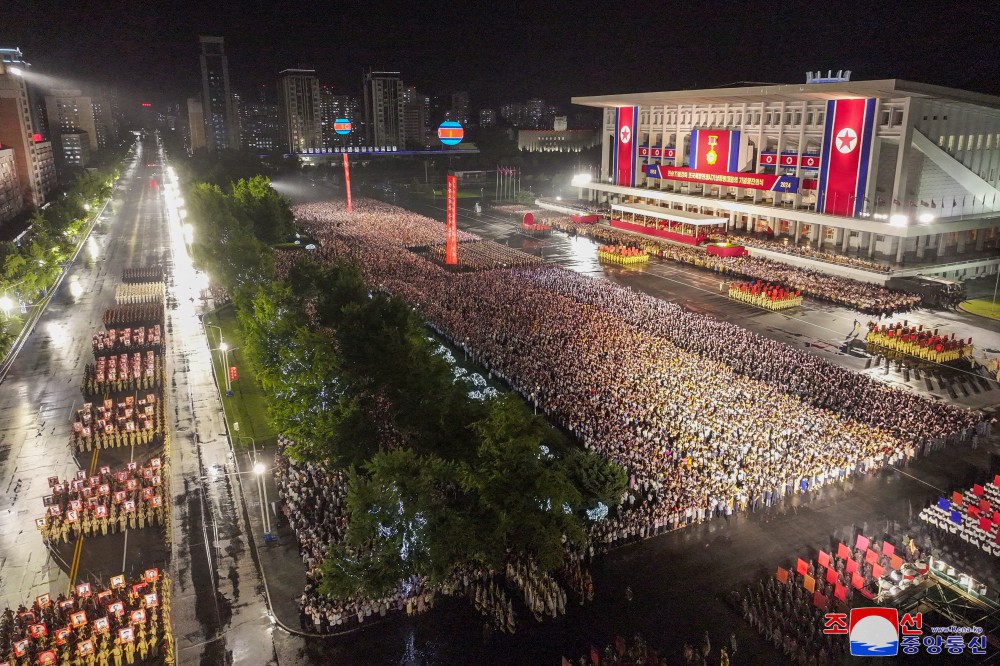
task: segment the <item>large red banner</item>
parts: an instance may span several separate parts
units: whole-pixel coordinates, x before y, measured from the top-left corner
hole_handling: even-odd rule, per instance
[[[719,173],[736,172],[739,167],[739,132],[728,130],[712,130],[700,129],[692,132],[691,141],[690,169],[712,173]]]
[[[638,114],[637,107],[621,107],[617,109],[614,163],[615,185],[635,186],[635,166],[636,146],[635,127]]]
[[[828,214],[852,216],[863,210],[871,155],[876,99],[843,99],[828,101],[818,192],[820,211]]]
[[[343,152],[343,164],[345,176],[346,202],[348,212],[352,212],[351,186],[350,182],[349,161],[348,154]]]
[[[445,263],[448,265],[457,265],[457,177],[451,174],[447,176],[446,199],[446,246]]]
[[[793,176],[754,173],[748,172],[716,172],[658,165],[646,165],[644,169],[648,178],[657,178],[698,183],[793,193],[797,191],[800,182]]]
[[[229,377],[230,381],[238,381],[238,372],[236,366],[229,366]]]

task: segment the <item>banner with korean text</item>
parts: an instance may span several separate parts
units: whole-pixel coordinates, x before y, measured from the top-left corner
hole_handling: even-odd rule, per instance
[[[799,179],[793,176],[751,173],[747,172],[725,172],[715,173],[686,168],[679,168],[657,165],[646,165],[645,171],[648,178],[658,178],[715,185],[791,193],[797,192],[799,185]]]

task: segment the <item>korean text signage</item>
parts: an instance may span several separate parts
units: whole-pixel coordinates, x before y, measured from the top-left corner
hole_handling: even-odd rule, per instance
[[[616,112],[615,135],[615,146],[612,169],[614,174],[614,184],[624,186],[635,186],[636,145],[635,128],[638,117],[637,107],[619,107]]]
[[[731,130],[709,130],[701,129],[692,131],[690,150],[690,169],[698,171],[712,173],[730,173],[739,171],[740,145],[740,132]]]
[[[900,618],[897,609],[881,607],[851,608],[849,613],[830,612],[825,615],[823,633],[827,635],[846,635],[850,641],[850,654],[854,656],[875,657],[891,657],[902,653],[910,656],[924,653],[932,655],[985,655],[987,643],[982,627],[976,626],[929,626],[929,635],[924,633],[922,612],[904,614]]]
[[[723,172],[717,173],[685,168],[678,168],[656,165],[648,165],[644,168],[648,178],[659,178],[689,182],[762,190],[794,193],[798,191],[799,179],[793,176],[739,172]]]
[[[457,265],[457,176],[450,174],[447,176],[446,199],[446,246],[445,263],[448,265]]]
[[[863,211],[871,160],[874,132],[874,122],[877,100],[873,98],[828,101],[817,196],[819,210],[828,214],[854,216]]]

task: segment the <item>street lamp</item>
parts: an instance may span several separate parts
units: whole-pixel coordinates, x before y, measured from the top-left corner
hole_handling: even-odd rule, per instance
[[[0,307],[4,312],[5,316],[8,316],[13,306],[13,301],[8,295],[4,294],[4,296],[0,297]]]
[[[256,462],[253,468],[259,484],[258,488],[260,492],[261,502],[262,523],[265,531],[265,542],[269,540],[271,531],[269,521],[269,516],[265,509],[267,504],[266,483],[264,477],[266,469],[265,465],[260,462]]]

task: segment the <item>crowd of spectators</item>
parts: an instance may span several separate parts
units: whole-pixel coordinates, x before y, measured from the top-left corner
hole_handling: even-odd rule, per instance
[[[915,308],[921,301],[920,295],[887,288],[880,285],[793,266],[761,257],[729,257],[709,255],[701,248],[674,244],[599,225],[580,225],[566,219],[552,221],[554,228],[571,233],[582,234],[603,243],[611,243],[640,248],[655,256],[688,264],[725,275],[781,284],[790,289],[795,289],[812,298],[837,304],[871,314],[886,316]]]
[[[631,476],[630,489],[618,511],[594,526],[593,537],[601,543],[628,539],[764,504],[857,474],[871,472],[950,442],[984,434],[981,415],[895,389],[785,345],[614,284],[556,268],[452,274],[404,249],[416,237],[443,236],[442,224],[390,205],[361,201],[350,216],[337,204],[311,204],[307,231],[319,241],[321,259],[358,262],[369,284],[402,297],[450,339],[466,341],[472,357],[526,396],[534,394],[541,409],[585,444],[623,466]]]
[[[832,263],[868,271],[889,274],[892,270],[892,265],[865,258],[843,254],[797,244],[789,239],[785,241],[753,235],[730,232],[725,235],[712,238],[715,240],[738,243],[744,245],[781,253]]]
[[[526,268],[543,265],[545,261],[539,257],[502,245],[493,241],[481,240],[482,241],[465,242],[460,245],[457,267],[461,270],[479,271],[500,268]],[[440,264],[444,264],[446,247],[443,243],[430,246],[430,256]]]

